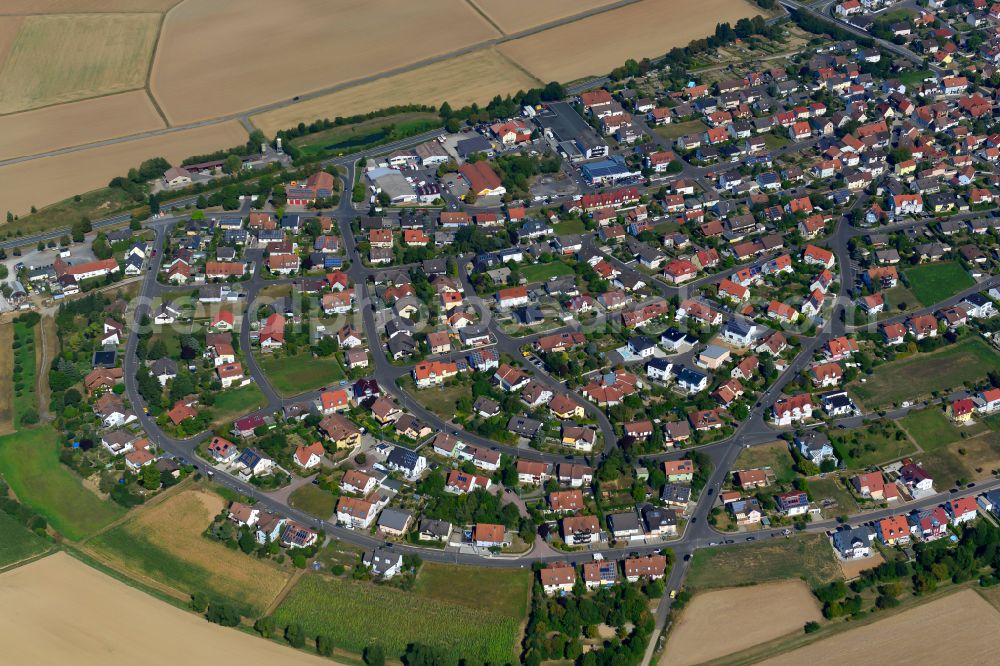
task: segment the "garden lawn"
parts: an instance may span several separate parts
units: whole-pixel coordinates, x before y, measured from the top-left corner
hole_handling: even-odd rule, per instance
[[[843,577],[826,535],[810,534],[732,546],[697,549],[692,559],[687,584],[693,590],[699,590],[753,584],[777,580],[801,578],[812,587]]]
[[[0,512],[0,568],[16,563],[44,552],[50,547],[48,542],[4,512]]]
[[[850,392],[870,410],[876,409],[925,396],[933,392],[980,381],[991,371],[1000,369],[1000,356],[978,337],[968,337],[957,343],[927,354],[919,354],[878,366],[864,384],[856,380],[849,385]]]
[[[792,143],[791,139],[786,134],[776,134],[772,132],[766,132],[760,136],[762,136],[766,146],[769,150],[776,150],[784,147]]]
[[[782,440],[754,447],[741,451],[734,465],[734,470],[770,467],[774,473],[778,483],[790,483],[797,476],[792,468],[794,463],[788,448],[788,444]]]
[[[919,70],[911,70],[900,72],[896,78],[902,83],[909,87],[915,87],[922,83],[925,78],[934,77],[934,73],[932,71],[925,69],[921,69]]]
[[[446,420],[454,418],[458,415],[464,416],[467,414],[459,414],[458,401],[463,397],[469,397],[471,393],[471,385],[466,383],[456,383],[446,386],[421,389],[416,389],[412,382],[408,382],[406,386],[407,392],[422,405],[438,416]]]
[[[848,490],[839,482],[837,478],[829,476],[823,479],[809,480],[809,487],[813,499],[823,508],[824,517],[853,514],[859,511],[858,504]],[[822,503],[823,499],[835,501],[835,506],[825,507]]]
[[[336,498],[333,494],[310,483],[303,486],[292,492],[289,497],[289,504],[295,508],[315,516],[328,520],[333,514],[336,502]]]
[[[79,478],[59,462],[60,446],[57,433],[51,427],[39,427],[0,437],[0,472],[20,501],[45,517],[54,529],[72,540],[79,540],[101,529],[124,514],[125,510],[113,503],[104,501],[83,487]]]
[[[886,305],[883,313],[884,317],[889,317],[897,315],[900,312],[915,308],[918,305],[916,296],[900,282],[896,286],[884,291],[883,294]]]
[[[665,139],[675,139],[684,135],[696,133],[700,134],[708,129],[707,125],[700,120],[693,120],[684,122],[674,122],[664,125],[660,125],[653,128],[653,131]]]
[[[930,408],[909,413],[899,423],[925,452],[940,449],[961,438],[960,432],[940,409],[935,406]]]
[[[566,275],[572,275],[574,272],[572,268],[560,261],[553,261],[546,264],[535,264],[529,265],[519,268],[520,275],[529,283],[544,282],[551,278]]]
[[[335,646],[359,654],[369,645],[381,644],[390,660],[399,660],[410,643],[418,642],[444,650],[456,663],[461,657],[476,663],[517,663],[518,643],[530,579],[527,571],[511,572],[525,579],[516,586],[524,592],[520,616],[506,614],[508,607],[494,603],[495,595],[505,596],[509,574],[491,571],[476,589],[482,594],[468,594],[459,582],[469,575],[454,567],[447,575],[454,574],[445,583],[454,589],[445,593],[436,581],[427,588],[419,583],[417,591],[409,592],[387,586],[343,579],[332,579],[313,574],[304,575],[272,614],[280,628],[294,622],[301,624],[307,636],[327,635]]]
[[[552,227],[555,233],[560,235],[565,234],[581,234],[585,232],[586,228],[584,222],[578,219],[571,219],[558,222]]]
[[[295,395],[343,380],[346,375],[335,357],[317,358],[307,351],[291,356],[270,356],[260,360],[260,366],[276,390],[286,396]]]
[[[266,401],[263,392],[254,382],[244,387],[225,390],[217,394],[214,404],[210,407],[213,415],[213,425],[225,423],[233,420],[264,405]]]
[[[928,307],[945,300],[957,293],[972,286],[975,282],[971,275],[957,262],[937,262],[914,266],[902,272],[908,281],[910,289],[923,306]]]

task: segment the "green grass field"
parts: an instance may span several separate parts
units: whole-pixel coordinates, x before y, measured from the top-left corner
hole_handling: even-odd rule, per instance
[[[925,452],[942,448],[953,442],[957,441],[961,438],[961,434],[944,413],[938,407],[932,407],[920,411],[908,413],[899,423]]]
[[[45,552],[50,546],[47,541],[28,529],[6,513],[0,512],[0,568],[7,566]]]
[[[271,560],[258,559],[209,538],[204,533],[224,503],[214,495],[198,491],[187,490],[174,494],[158,504],[141,507],[126,520],[88,541],[87,546],[110,566],[141,581],[146,578],[185,594],[203,591],[212,599],[227,598],[240,605],[244,614],[257,615],[264,611],[290,579],[290,574]]]
[[[958,262],[937,262],[918,265],[907,269],[903,273],[909,283],[910,289],[918,300],[923,306],[928,307],[945,300],[957,293],[972,286],[976,282]]]
[[[332,357],[328,358],[315,358],[307,351],[293,356],[269,356],[260,360],[260,365],[273,386],[279,393],[288,396],[319,388],[344,379],[345,375],[338,361]]]
[[[583,221],[578,219],[568,219],[556,223],[553,227],[554,232],[558,235],[569,234],[581,234],[586,231],[586,227]]]
[[[273,613],[279,627],[294,622],[300,623],[308,636],[328,635],[337,647],[356,653],[373,644],[381,644],[390,660],[400,659],[409,643],[420,642],[446,651],[455,659],[464,658],[476,663],[517,663],[519,627],[525,616],[530,574],[526,571],[489,570],[466,567],[441,567],[444,571],[432,573],[429,583],[422,580],[425,572],[419,574],[415,592],[408,592],[386,586],[306,574]],[[513,603],[520,596],[520,604]]]
[[[902,435],[892,422],[888,422],[885,426],[872,424],[849,430],[832,432],[830,437],[840,460],[850,469],[863,469],[873,465],[887,462],[916,452],[916,448],[911,440]]]
[[[955,344],[928,354],[920,354],[879,366],[864,384],[856,380],[849,385],[849,391],[869,409],[875,409],[919,398],[935,391],[956,387],[981,380],[991,371],[1000,369],[1000,356],[979,338],[968,337]]]
[[[471,387],[467,384],[457,383],[447,386],[427,388],[418,390],[412,382],[407,382],[405,387],[412,396],[422,405],[435,414],[447,420],[452,418],[459,414],[457,401],[464,396],[470,396]]]
[[[415,591],[427,597],[447,603],[469,603],[469,599],[489,599],[489,608],[493,611],[505,616],[517,618],[524,615],[532,578],[521,572],[506,569],[501,571],[467,566],[457,567],[426,562],[422,567],[415,586]]]
[[[83,487],[81,480],[59,462],[60,446],[57,433],[47,426],[22,431],[16,434],[0,437],[0,471],[21,502],[27,505],[46,518],[54,529],[72,540],[79,540],[101,529],[125,513],[118,505],[104,501]]]
[[[535,264],[521,267],[519,271],[524,279],[529,283],[546,281],[550,278],[567,275],[572,275],[574,271],[571,267],[559,261],[554,261],[546,264]]]
[[[333,154],[351,152],[370,146],[415,135],[441,126],[441,119],[434,113],[415,111],[390,116],[375,118],[351,125],[344,125],[295,139],[291,143],[300,149],[303,155],[311,157],[327,153]]]
[[[965,485],[972,477],[972,473],[958,454],[948,449],[941,449],[921,454],[917,458],[924,468],[934,479],[935,490],[945,491],[954,485]]]
[[[775,474],[777,483],[789,483],[797,476],[792,467],[794,462],[789,451],[787,443],[782,440],[759,446],[755,446],[741,451],[734,465],[733,470],[768,467],[772,469]]]
[[[21,343],[19,347],[13,351],[15,371],[19,366],[20,372],[14,375],[13,420],[15,427],[20,427],[23,416],[29,411],[38,411],[36,364],[36,346],[38,342],[39,329],[37,325],[31,328],[20,322],[14,322],[14,340]]]
[[[80,195],[80,201],[70,198],[40,209],[35,213],[20,218],[3,226],[0,239],[12,239],[23,236],[29,236],[64,228],[68,234],[73,220],[77,220],[84,215],[95,221],[138,206],[122,189],[107,187]],[[101,229],[105,232],[123,225]]]
[[[911,70],[900,72],[897,78],[902,83],[908,86],[917,86],[926,78],[935,76],[931,70],[922,69],[920,70]]]
[[[858,504],[848,490],[834,477],[828,477],[823,479],[811,480],[809,486],[814,501],[822,507],[824,517],[828,517],[856,513],[859,509]],[[823,506],[823,500],[832,500],[836,504],[828,508]]]
[[[842,577],[839,566],[835,560],[832,548],[824,534],[812,534],[725,547],[710,548],[697,550],[692,559],[686,586],[696,590],[754,584],[778,580],[800,578],[813,587]]]
[[[785,134],[776,134],[772,132],[766,132],[761,135],[763,137],[766,147],[770,150],[774,150],[779,149],[791,144],[792,140]]]
[[[290,494],[289,503],[292,507],[326,520],[332,516],[336,502],[335,496],[329,492],[311,484],[307,484],[297,489]]]
[[[684,122],[674,122],[664,125],[656,126],[653,131],[665,139],[674,139],[689,134],[698,133],[702,133],[708,129],[707,125],[701,120],[692,120]]]
[[[220,424],[228,422],[264,405],[266,401],[263,392],[254,382],[246,386],[235,389],[231,389],[220,392],[217,396],[215,402],[211,407],[213,416],[213,424]]]
[[[918,300],[914,294],[901,283],[896,286],[884,291],[883,294],[886,304],[885,309],[883,313],[884,317],[889,317],[894,316],[904,311],[916,308],[919,304]]]

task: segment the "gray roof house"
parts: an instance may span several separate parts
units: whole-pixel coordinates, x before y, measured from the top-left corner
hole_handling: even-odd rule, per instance
[[[404,534],[409,527],[412,520],[412,512],[405,510],[390,508],[386,508],[380,515],[377,525],[379,530],[394,535],[400,536]]]
[[[447,541],[450,536],[452,531],[452,526],[450,522],[432,519],[422,519],[419,524],[419,537],[423,540],[428,540]]]
[[[388,579],[393,577],[402,571],[402,555],[385,548],[380,547],[365,553],[363,557],[363,563],[377,576]]]

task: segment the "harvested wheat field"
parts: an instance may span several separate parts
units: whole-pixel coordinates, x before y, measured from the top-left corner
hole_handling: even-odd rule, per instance
[[[243,111],[412,64],[497,37],[498,33],[463,0],[431,0],[403,3],[392,0],[341,0],[334,4],[325,0],[186,0],[166,16],[151,75],[151,90],[172,123],[183,123]],[[275,29],[294,21],[295,29]]]
[[[252,118],[255,125],[269,135],[297,124],[321,118],[332,118],[357,114],[401,104],[419,103],[437,106],[447,100],[454,108],[474,102],[485,102],[497,95],[539,86],[540,82],[526,74],[492,49],[484,49],[475,52],[408,72],[353,87],[292,106],[257,115]]]
[[[184,598],[197,591],[204,591],[211,597],[225,597],[245,605],[254,612],[263,612],[290,579],[290,575],[269,560],[259,560],[205,537],[204,532],[225,505],[220,496],[203,490],[185,490],[153,506],[138,510],[129,520],[99,535],[88,543],[98,557],[111,566],[141,580],[148,580],[180,592]]]
[[[538,26],[542,26],[558,20],[576,16],[592,10],[619,4],[622,0],[546,0],[542,2],[535,0],[469,0],[471,4],[478,7],[506,34],[512,34]]]
[[[149,62],[160,22],[160,14],[113,14],[59,15],[32,15],[24,19],[0,73],[0,114],[14,112],[144,87]]]
[[[145,12],[162,13],[177,4],[181,0],[5,0],[0,7],[0,14],[47,14],[70,13],[100,13],[123,12],[130,13]]]
[[[161,156],[176,164],[186,157],[244,144],[248,135],[237,120],[223,123],[110,145],[86,149],[52,157],[46,157],[0,167],[0,198],[6,209],[18,214],[26,214],[32,205],[40,208],[78,194],[106,186],[112,178],[126,174],[129,169],[152,157]]]
[[[55,554],[0,575],[0,642],[3,646],[3,662],[10,664],[105,666],[112,664],[140,663],[149,666],[174,666],[180,662],[192,664],[277,664],[328,665],[334,662],[210,623],[195,615],[173,607],[92,568],[64,553]]]
[[[0,160],[76,146],[163,128],[164,124],[144,90],[129,92],[43,108],[0,117]]]
[[[689,666],[725,656],[794,632],[800,632],[807,621],[819,621],[822,617],[820,607],[807,585],[801,581],[786,581],[746,587],[730,588],[696,594],[689,605],[682,612],[679,620],[671,631],[664,654],[660,662],[661,666]]]
[[[706,37],[713,32],[717,23],[727,21],[734,23],[740,18],[761,14],[762,10],[744,0],[643,0],[637,3],[499,45],[500,51],[542,80],[567,82],[595,75],[603,75],[631,58],[637,59],[661,56],[675,46],[685,46],[693,40]],[[616,39],[616,35],[628,35],[628,39]]]
[[[1000,633],[1000,613],[973,590],[966,589],[887,618],[825,639],[761,662],[769,666],[798,666],[803,663],[812,666],[839,666],[846,663],[862,663],[868,661],[883,648],[890,637],[942,637],[942,630],[947,637],[939,640],[919,640],[919,649],[906,650],[906,663],[911,666],[929,666],[941,664],[962,664],[967,666],[996,664],[997,637]]]

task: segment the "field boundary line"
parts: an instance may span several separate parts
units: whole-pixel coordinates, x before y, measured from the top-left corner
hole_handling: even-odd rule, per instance
[[[48,548],[42,552],[0,567],[0,575],[20,567],[25,566],[56,553],[61,549],[50,543]]]
[[[465,0],[466,4],[472,8],[474,12],[479,15],[492,27],[501,35],[506,36],[507,34],[483,9],[478,6],[474,0]]]
[[[178,125],[173,124],[160,106],[151,85],[151,76],[157,60],[162,28],[168,16],[180,3],[176,4],[161,16],[161,27],[154,46],[146,88],[137,88],[132,90],[145,90],[153,105],[167,126],[163,128],[59,149],[0,161],[0,167],[43,158],[58,156],[74,152],[164,135],[185,130],[217,125],[245,117],[253,121],[251,117],[286,108],[302,102],[336,93],[391,77],[412,72],[427,66],[444,62],[496,46],[503,43],[527,37],[590,17],[610,12],[645,0],[621,0],[613,4],[595,8],[579,14],[559,19],[515,33],[505,34],[446,53],[387,70],[311,91],[301,95],[298,102],[286,100],[263,105],[215,117]],[[537,76],[531,74],[531,78],[541,81]]]
[[[93,539],[105,533],[129,520],[140,515],[163,502],[170,497],[177,493],[176,489],[181,488],[186,488],[194,483],[190,481],[190,476],[171,487],[161,492],[148,501],[131,510],[127,511],[124,515],[110,523],[96,532],[87,536],[83,539],[77,542],[73,542],[79,547],[84,547]]]
[[[514,68],[520,71],[539,84],[544,87],[545,83],[540,78],[521,64],[515,61],[503,53],[498,49],[494,47],[492,50],[494,54]]]
[[[713,666],[742,666],[759,663],[767,658],[778,656],[840,634],[846,631],[851,631],[920,607],[966,590],[971,590],[982,596],[979,592],[978,579],[957,584],[949,583],[947,587],[938,589],[920,597],[905,597],[899,606],[867,614],[860,618],[847,621],[832,622],[824,619],[822,629],[811,634],[800,633],[787,635],[780,638],[753,646],[745,650],[707,662]],[[989,599],[982,598],[989,603]]]
[[[145,593],[160,597],[164,601],[170,601],[179,607],[187,607],[190,596],[182,591],[167,585],[153,578],[143,575],[124,571],[102,554],[90,547],[77,546],[67,547],[64,551],[92,568],[121,582]]]
[[[157,113],[167,128],[172,127],[171,123],[155,96],[153,95],[151,87],[151,80],[153,68],[157,59],[157,54],[167,15],[171,10],[178,6],[181,2],[178,2],[169,9],[161,14],[157,28],[156,34],[149,57],[143,89]]]
[[[278,606],[284,601],[294,588],[302,577],[307,573],[307,569],[297,569],[286,584],[278,594],[264,610],[261,616],[268,616],[274,613]]]

